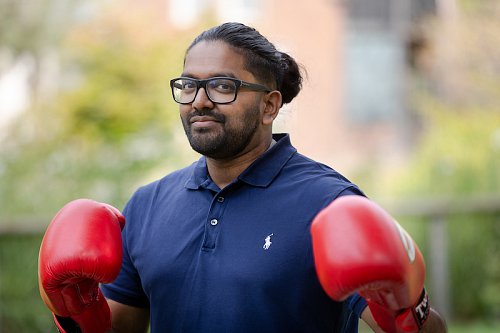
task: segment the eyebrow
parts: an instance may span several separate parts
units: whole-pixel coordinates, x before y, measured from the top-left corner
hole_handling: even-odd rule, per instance
[[[214,73],[209,76],[209,78],[216,77],[228,77],[237,79],[237,78],[233,73],[225,72],[227,73],[220,72],[218,73]],[[186,77],[195,79],[199,79],[199,76],[190,74],[189,72],[183,72],[179,75],[181,75],[181,77]]]

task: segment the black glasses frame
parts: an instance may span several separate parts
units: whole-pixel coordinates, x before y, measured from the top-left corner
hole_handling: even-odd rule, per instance
[[[201,80],[188,77],[178,77],[170,80],[170,85],[172,94],[174,101],[180,104],[190,104],[194,102],[199,91],[200,87],[203,87],[208,98],[212,103],[219,104],[228,104],[233,102],[236,100],[240,87],[245,88],[249,90],[268,93],[272,91],[271,89],[265,86],[260,84],[252,83],[229,77],[214,77],[206,79]],[[218,79],[222,79],[231,81],[235,83],[235,88],[234,97],[232,100],[224,102],[217,102],[212,99],[209,92],[206,87],[207,83]],[[196,84],[196,91],[191,101],[187,102],[181,102],[176,99],[174,91],[176,80],[190,80]]]

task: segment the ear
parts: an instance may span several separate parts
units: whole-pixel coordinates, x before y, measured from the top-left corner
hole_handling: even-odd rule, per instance
[[[277,116],[282,105],[282,97],[280,91],[275,90],[266,94],[262,100],[264,104],[263,117],[262,121],[264,125],[271,125]]]

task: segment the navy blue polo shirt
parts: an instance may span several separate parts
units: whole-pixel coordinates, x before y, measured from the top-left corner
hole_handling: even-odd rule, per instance
[[[151,308],[151,332],[268,332],[357,332],[358,319],[367,302],[356,295],[341,303],[331,300],[323,291],[315,274],[310,231],[310,225],[316,214],[338,196],[349,194],[362,194],[358,188],[337,172],[298,153],[291,143],[288,135],[281,134],[273,136],[277,143],[251,165],[225,189],[220,190],[207,173],[206,161],[203,156],[196,163],[141,188],[133,195],[123,211],[127,222],[123,231],[124,258],[120,274],[112,284],[101,286],[105,296],[118,302],[133,306]]]

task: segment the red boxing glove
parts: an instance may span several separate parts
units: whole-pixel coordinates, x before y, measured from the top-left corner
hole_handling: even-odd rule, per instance
[[[353,195],[341,197],[335,200],[315,217],[311,227],[315,265],[320,283],[328,295],[336,301],[341,301],[356,292],[366,299],[375,320],[384,331],[390,333],[417,333],[429,315],[429,302],[424,288],[425,264],[421,252],[406,231],[382,208],[367,198]]]
[[[108,283],[113,281],[119,273],[122,260],[122,251],[121,230],[125,224],[125,219],[118,209],[106,204],[86,199],[80,199],[71,202],[64,206],[53,219],[46,231],[40,247],[38,273],[40,294],[48,308],[53,312],[56,325],[61,332],[103,333],[108,331],[111,327],[111,316],[109,307],[106,300],[98,287],[99,283]]]

